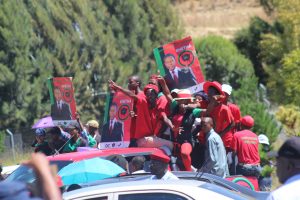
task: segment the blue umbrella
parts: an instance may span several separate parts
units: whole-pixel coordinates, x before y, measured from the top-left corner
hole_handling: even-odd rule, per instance
[[[70,164],[63,168],[58,172],[58,175],[61,176],[64,185],[86,183],[90,182],[107,178],[114,177],[120,174],[126,172],[121,167],[111,161],[99,158],[94,158],[92,159],[88,159]]]

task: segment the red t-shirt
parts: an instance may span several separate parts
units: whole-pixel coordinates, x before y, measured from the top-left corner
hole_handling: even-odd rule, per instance
[[[160,110],[166,113],[168,117],[170,115],[170,111],[168,101],[166,97],[166,96],[161,93],[159,93],[157,101],[157,106],[158,110]]]
[[[232,144],[232,148],[237,154],[238,159],[239,163],[248,164],[259,164],[260,162],[259,150],[258,149],[259,144],[258,137],[256,134],[249,130],[241,130],[243,131],[236,132],[233,137]]]
[[[233,122],[233,117],[230,110],[227,105],[221,104],[213,108],[212,113],[211,111],[210,116],[213,120],[214,122],[214,130],[218,133],[220,133]],[[226,148],[230,148],[233,135],[233,134],[232,130],[229,130],[229,131],[224,134],[223,133],[222,140]]]
[[[232,130],[234,134],[237,130],[236,125],[237,124],[240,122],[241,118],[241,114],[240,109],[237,105],[232,103],[228,103],[228,106],[233,116],[235,125],[232,129]]]
[[[136,129],[136,124],[138,124],[137,122],[138,120],[139,122],[138,117],[133,117],[131,120],[130,133],[130,138],[132,139],[137,137],[135,137]],[[135,115],[139,116],[142,111],[142,108],[138,108],[137,104],[135,101],[133,108],[134,113],[135,111]],[[137,94],[137,98],[140,99],[141,102],[143,98],[146,102],[146,97],[143,91],[142,91]]]
[[[149,107],[144,94],[144,96],[140,95],[142,96],[138,96],[138,99],[136,103],[136,115],[137,115],[135,123],[135,130],[133,136],[133,138],[137,139],[148,136],[160,134],[159,133],[163,123],[162,117],[164,112],[163,111],[158,109],[157,104],[155,108],[151,109]]]
[[[232,103],[228,103],[228,106],[233,116],[235,124],[236,123],[237,123],[239,122],[241,118],[241,114],[240,109],[237,105]]]

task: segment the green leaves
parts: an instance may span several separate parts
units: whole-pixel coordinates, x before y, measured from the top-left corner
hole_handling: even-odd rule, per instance
[[[96,0],[84,1],[47,0],[33,1],[10,0],[0,2],[0,91],[1,95],[0,108],[0,126],[19,129],[25,127],[30,128],[34,120],[50,113],[49,97],[46,85],[47,78],[53,76],[73,76],[77,106],[83,121],[93,118],[98,120],[102,119],[104,96],[95,96],[95,94],[105,93],[107,89],[107,82],[110,78],[125,86],[128,75],[137,74],[144,78],[148,78],[149,74],[156,71],[153,60],[152,49],[180,37],[181,29],[170,5],[169,1],[139,1],[131,0],[127,1],[109,0],[100,1]]]

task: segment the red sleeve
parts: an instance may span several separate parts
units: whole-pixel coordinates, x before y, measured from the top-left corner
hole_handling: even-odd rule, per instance
[[[233,117],[231,113],[231,112],[227,106],[224,106],[224,109],[222,109],[220,117],[220,119],[219,119],[221,123],[221,129],[222,131],[227,127],[233,122]]]
[[[234,133],[231,145],[232,150],[236,152],[237,150],[237,138],[235,134]]]
[[[229,107],[232,113],[234,120],[235,123],[238,123],[239,122],[241,118],[241,114],[240,110],[238,106],[234,104],[229,104]]]

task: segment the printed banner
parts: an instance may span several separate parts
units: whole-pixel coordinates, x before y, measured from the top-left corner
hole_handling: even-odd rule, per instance
[[[101,129],[101,141],[98,147],[101,149],[112,148],[124,148],[129,146],[130,140],[130,127],[131,121],[130,112],[133,107],[133,103],[132,99],[120,92],[111,93],[107,99],[106,103],[104,123]]]
[[[195,91],[195,87],[192,86],[198,85],[204,82],[204,77],[201,68],[200,63],[196,54],[195,48],[193,43],[191,37],[188,37],[181,40],[174,41],[170,43],[154,49],[153,51],[160,73],[165,79],[168,86],[170,90],[176,89],[184,89],[189,88],[191,91]],[[200,89],[198,86],[196,90]]]
[[[59,126],[67,127],[71,125],[76,125],[77,123],[75,115],[76,111],[76,103],[74,97],[74,92],[72,82],[72,77],[56,77],[52,78],[48,78],[48,86],[50,95],[51,109],[51,115],[54,125]]]

